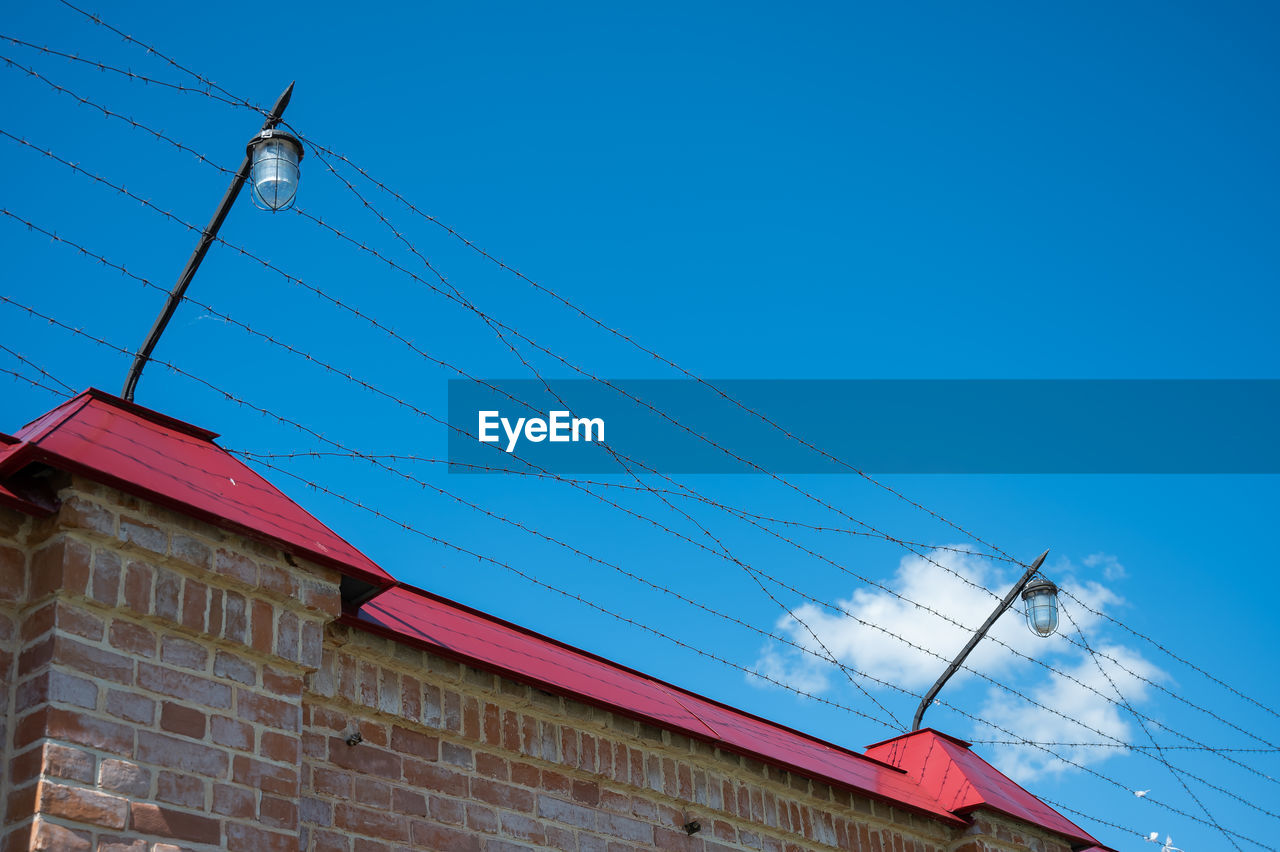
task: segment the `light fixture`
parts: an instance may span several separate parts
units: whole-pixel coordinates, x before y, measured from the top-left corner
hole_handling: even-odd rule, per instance
[[[273,128],[262,130],[249,144],[247,151],[253,161],[250,178],[253,199],[256,206],[273,212],[288,209],[294,202],[300,178],[300,162],[303,156],[303,147],[296,137]]]
[[[1041,576],[1029,582],[1022,592],[1021,596],[1025,604],[1025,613],[1028,627],[1039,636],[1046,637],[1055,633],[1058,623],[1057,586]]]

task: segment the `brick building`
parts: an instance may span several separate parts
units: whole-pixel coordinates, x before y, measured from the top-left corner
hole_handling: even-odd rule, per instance
[[[5,769],[0,793],[6,811],[2,850],[393,852],[397,850],[822,850],[873,852],[1057,852],[1102,848],[1089,835],[993,769],[958,740],[927,729],[855,753],[749,715],[399,582],[213,442],[214,434],[97,391],[86,391],[11,436],[0,435],[0,737]]]

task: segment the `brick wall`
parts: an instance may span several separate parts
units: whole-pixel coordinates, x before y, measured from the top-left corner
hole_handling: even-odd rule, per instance
[[[612,713],[564,698],[335,622],[340,606],[336,573],[93,483],[69,478],[60,483],[61,509],[53,518],[34,520],[0,508],[0,669],[3,673],[4,850],[34,849],[168,852],[213,850],[360,852],[545,849],[611,852],[630,850],[858,850],[862,852],[1067,852],[1053,836],[989,815],[960,830]],[[692,819],[703,827],[692,837],[680,828]]]

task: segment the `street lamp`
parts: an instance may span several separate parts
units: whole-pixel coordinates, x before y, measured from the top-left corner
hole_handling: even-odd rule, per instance
[[[302,145],[294,136],[268,127],[262,131],[248,144],[246,154],[252,158],[252,167],[250,179],[255,206],[274,212],[287,209],[292,206],[298,186],[300,173],[299,165],[303,155]]]
[[[923,698],[915,713],[911,731],[919,730],[924,713],[948,679],[959,669],[966,658],[995,622],[1011,605],[1014,599],[1021,593],[1026,606],[1026,617],[1029,628],[1038,636],[1047,637],[1055,631],[1058,623],[1057,606],[1057,587],[1050,581],[1041,577],[1032,581],[1048,554],[1047,550],[1032,563],[937,681]]]
[[[213,217],[203,231],[196,247],[166,300],[147,337],[135,355],[121,393],[125,400],[132,402],[141,373],[186,291],[251,171],[254,175],[254,203],[274,211],[288,208],[295,198],[299,177],[299,163],[302,157],[302,145],[292,136],[275,130],[290,100],[293,87],[292,82],[282,94],[264,123],[260,133],[249,143],[244,160],[225,193]]]
[[[1058,625],[1057,586],[1041,576],[1027,584],[1021,595],[1024,602],[1026,619],[1029,628],[1039,636],[1046,637],[1054,633]]]

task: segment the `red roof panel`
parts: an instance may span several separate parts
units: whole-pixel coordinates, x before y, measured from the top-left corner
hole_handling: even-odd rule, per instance
[[[922,729],[868,747],[867,754],[904,769],[949,810],[959,813],[982,807],[994,810],[1065,836],[1078,843],[1097,847],[1098,841],[997,770],[969,749],[969,744],[931,729]]]
[[[91,388],[23,428],[16,436],[22,443],[0,448],[0,480],[35,461],[93,479],[332,567],[343,573],[384,588],[394,582],[390,575],[231,454],[212,442],[217,435]]]
[[[720,704],[432,594],[401,584],[362,606],[355,624],[410,640],[457,659],[669,729],[678,731],[729,750],[838,784],[954,824],[961,822],[905,773],[874,760]]]

